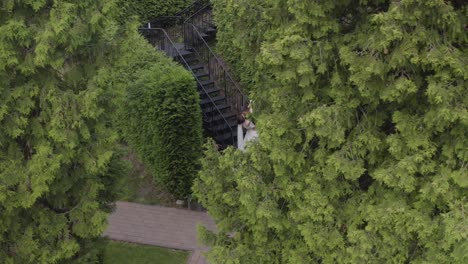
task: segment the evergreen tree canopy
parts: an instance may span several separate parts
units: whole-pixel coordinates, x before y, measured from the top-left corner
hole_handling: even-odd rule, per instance
[[[56,1],[31,0],[25,1],[7,1],[0,3],[0,263],[55,263],[69,261],[76,263],[96,263],[99,247],[96,243],[104,230],[109,202],[116,200],[118,176],[125,172],[115,148],[118,136],[113,126],[114,115],[122,96],[126,80],[120,79],[119,68],[128,65],[140,48],[137,44],[146,41],[137,34],[134,26],[124,27],[118,26],[114,19],[118,13],[115,2],[106,0]]]
[[[232,63],[246,85],[253,100],[260,140],[244,153],[231,149],[220,155],[210,146],[203,161],[203,168],[194,187],[195,194],[217,221],[219,232],[216,236],[204,231],[205,239],[212,243],[210,257],[216,263],[468,263],[468,197],[468,132],[467,5],[462,1],[427,0],[375,1],[233,0],[213,0],[218,30],[219,48]]]
[[[174,15],[189,5],[193,0],[117,0],[122,11],[122,18],[127,20],[129,16],[138,16],[140,21],[144,23],[153,20],[158,17],[163,16],[170,16]]]

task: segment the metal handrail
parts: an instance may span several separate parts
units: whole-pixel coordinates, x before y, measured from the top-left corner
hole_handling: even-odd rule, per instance
[[[206,8],[212,5],[210,4],[212,3],[208,3],[202,7],[197,11],[184,20],[184,23],[188,23],[186,22],[191,19],[195,16],[202,12],[203,10],[204,12]]]
[[[230,131],[232,141],[234,144],[234,139],[233,130],[229,123],[224,117],[224,116],[210,96],[201,82],[196,75],[192,72],[192,74],[196,80],[198,84],[204,92],[206,96],[207,96],[216,110],[220,115],[224,122],[226,124]],[[164,35],[168,40],[172,46],[175,51],[177,52],[178,56],[183,62],[185,65],[187,69],[191,69],[189,65],[175,45],[167,33],[165,29],[161,28],[151,28],[151,24],[148,24],[148,28],[140,28],[140,30],[158,30],[162,31]]]
[[[223,63],[217,56],[204,39],[201,35],[201,34],[195,25],[191,23],[184,23],[187,25],[192,27],[197,35],[198,35],[199,40],[201,40],[205,47],[213,58],[214,58],[224,73],[224,77],[228,79],[234,86],[238,93],[242,98],[242,106],[245,106],[244,105],[247,101],[246,95],[243,93],[238,84],[232,77],[230,74],[223,65]],[[184,31],[184,42],[188,41],[187,40],[186,37],[185,39],[186,34]],[[241,112],[246,109],[244,108],[240,108],[242,109],[236,109],[240,112]],[[225,97],[229,100],[227,96]],[[184,29],[185,31],[185,26]],[[198,53],[196,50],[195,51]]]
[[[189,12],[189,11],[195,7],[197,7],[197,8],[202,5],[206,5],[208,3],[209,5],[209,0],[198,0],[194,1],[187,7],[177,13],[176,12],[176,16],[185,17],[184,15],[187,13],[191,14]],[[198,10],[200,9],[196,9],[195,14]],[[191,16],[193,15],[189,15]]]

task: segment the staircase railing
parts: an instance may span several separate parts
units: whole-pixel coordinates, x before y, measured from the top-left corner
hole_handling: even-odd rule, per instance
[[[179,16],[184,18],[184,19],[189,17],[193,14],[197,12],[205,6],[210,4],[210,1],[208,0],[195,0],[197,1],[193,1],[192,4],[187,7],[176,14],[176,16]]]
[[[195,12],[193,13],[189,16],[185,17],[184,24],[187,23],[191,23],[198,26],[197,27],[202,30],[200,31],[206,32],[209,28],[214,27],[214,23],[212,14],[211,5],[210,3],[207,3]]]
[[[140,28],[140,32],[143,34],[148,41],[158,49],[164,51],[167,55],[172,57],[176,61],[182,65],[187,69],[190,70],[190,66],[183,56],[180,51],[170,37],[166,30],[162,28],[152,28],[150,24],[148,24],[148,28]],[[224,117],[224,116],[211,97],[207,91],[201,80],[192,72],[193,76],[195,79],[198,85],[203,92],[210,101],[210,110],[213,112],[217,112],[221,118],[223,122],[229,130],[231,137],[232,142],[235,143],[234,138],[234,132],[228,121]],[[214,115],[209,115],[205,112],[203,112],[203,121],[207,124],[210,131],[218,132],[214,129],[215,124]],[[212,136],[219,136],[216,134]]]
[[[183,24],[183,18],[179,16],[161,16],[139,29],[141,30],[145,28],[149,29],[150,28],[160,28],[164,29],[167,34],[173,42],[183,42],[183,34],[182,36],[183,27],[182,22]]]
[[[235,112],[240,113],[246,109],[248,104],[247,98],[243,93],[238,84],[229,73],[226,69],[223,61],[219,59],[207,43],[198,29],[193,23],[185,23],[184,28],[184,39],[186,50],[192,50],[197,53],[197,54],[207,66],[210,77],[215,83],[217,87],[222,88],[228,104],[232,106],[237,111]]]

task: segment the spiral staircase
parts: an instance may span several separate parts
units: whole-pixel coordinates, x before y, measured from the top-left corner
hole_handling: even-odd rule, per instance
[[[164,52],[192,73],[197,83],[203,117],[204,134],[215,139],[222,149],[230,145],[236,146],[237,138],[237,117],[247,106],[248,101],[237,82],[232,78],[223,61],[213,51],[210,46],[216,39],[216,27],[213,22],[212,9],[209,1],[195,1],[191,5],[174,16],[167,16],[159,17],[140,28],[140,31],[154,47]]]

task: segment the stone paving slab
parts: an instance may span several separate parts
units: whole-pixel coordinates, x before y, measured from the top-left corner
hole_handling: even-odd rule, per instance
[[[115,211],[109,216],[108,221],[109,225],[104,235],[111,239],[149,245],[153,245],[170,248],[193,251],[189,259],[189,263],[198,264],[202,264],[207,263],[201,254],[205,247],[197,243],[197,224],[201,224],[211,230],[215,231],[215,225],[213,220],[207,213],[152,205],[148,205],[126,202],[117,202]]]

